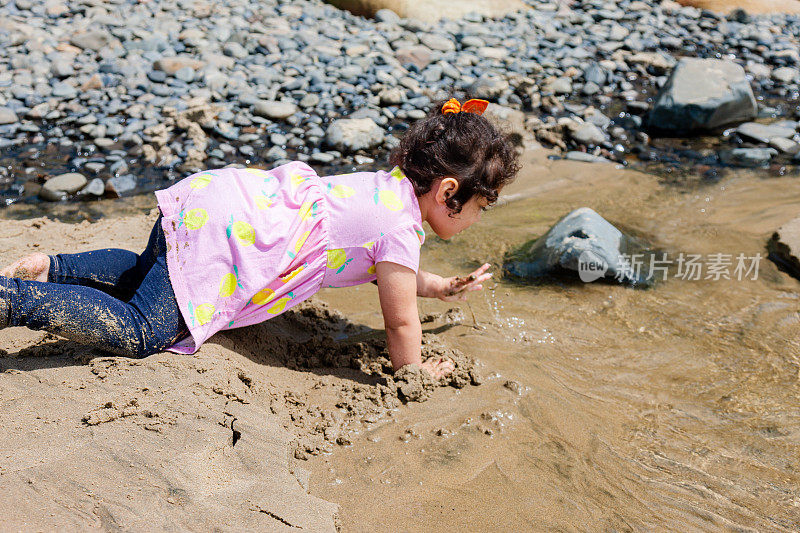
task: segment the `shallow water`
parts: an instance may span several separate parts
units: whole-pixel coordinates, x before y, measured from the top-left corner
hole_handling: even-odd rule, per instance
[[[349,446],[313,460],[312,494],[340,504],[344,530],[571,530],[762,530],[795,531],[800,529],[800,341],[800,283],[762,258],[756,280],[677,279],[674,265],[666,280],[651,290],[636,290],[604,283],[585,284],[561,279],[527,286],[500,279],[470,301],[481,330],[474,329],[468,307],[465,324],[437,330],[453,345],[481,360],[487,379],[481,387],[438,391],[432,400],[401,409],[393,419],[364,433]],[[615,224],[632,229],[675,259],[681,253],[766,255],[765,244],[774,229],[798,214],[800,180],[739,171],[719,182],[693,188],[664,186],[655,177],[611,166],[552,161],[534,154],[509,192],[524,198],[484,214],[483,222],[447,243],[430,236],[423,253],[423,267],[433,271],[462,273],[486,260],[498,264],[505,250],[543,232],[571,209],[587,205]],[[321,295],[355,321],[379,328],[381,321],[374,286],[365,286]],[[422,313],[448,309],[444,302],[423,300],[419,306]]]

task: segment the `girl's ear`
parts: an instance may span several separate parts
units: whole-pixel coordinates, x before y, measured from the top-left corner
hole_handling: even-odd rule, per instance
[[[459,184],[457,180],[451,177],[445,177],[439,183],[435,197],[437,204],[444,205],[447,199],[455,195],[459,187]]]

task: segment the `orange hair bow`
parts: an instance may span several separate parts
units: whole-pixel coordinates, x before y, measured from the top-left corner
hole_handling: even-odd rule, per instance
[[[462,105],[457,99],[451,97],[442,107],[442,114],[464,112],[482,115],[486,109],[489,103],[488,101],[477,99],[471,99],[467,101]]]

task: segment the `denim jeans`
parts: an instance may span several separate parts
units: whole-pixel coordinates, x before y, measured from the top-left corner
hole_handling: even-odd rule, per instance
[[[161,351],[188,335],[188,329],[181,315],[169,278],[166,261],[166,244],[159,217],[151,233],[147,247],[141,255],[123,249],[106,249],[74,254],[60,254],[51,256],[47,283],[0,277],[0,297],[7,300],[9,310],[8,325],[48,331],[94,347],[128,356],[141,357]]]

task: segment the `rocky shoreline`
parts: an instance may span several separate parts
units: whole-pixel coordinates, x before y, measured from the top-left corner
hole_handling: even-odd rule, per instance
[[[577,2],[570,6],[528,1],[530,8],[496,20],[477,15],[430,24],[382,10],[370,20],[317,1],[252,3],[248,0],[203,1],[60,1],[0,0],[0,188],[6,205],[22,199],[60,200],[125,195],[155,189],[196,170],[233,164],[274,165],[297,158],[324,170],[371,166],[391,149],[411,122],[425,115],[432,103],[457,91],[493,101],[510,113],[526,112],[527,120],[516,120],[515,132],[561,151],[561,156],[582,161],[656,162],[665,174],[686,172],[714,179],[723,165],[769,167],[782,176],[797,165],[800,17],[793,15],[750,16],[739,10],[724,16],[667,1]],[[646,120],[680,57],[704,57],[739,66],[754,95],[752,119],[774,123],[772,132],[714,127],[700,130],[701,138],[654,136]]]

